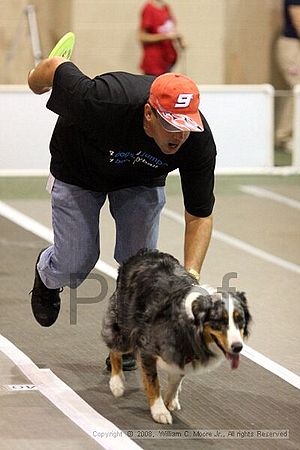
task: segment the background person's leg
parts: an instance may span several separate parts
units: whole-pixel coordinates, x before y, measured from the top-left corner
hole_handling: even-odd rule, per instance
[[[300,44],[298,39],[289,38],[281,36],[278,40],[276,46],[276,54],[279,67],[286,82],[291,88],[300,83]],[[282,106],[276,128],[275,138],[275,142],[278,147],[284,148],[288,151],[291,151],[293,147],[292,139],[293,127],[293,94],[291,90],[290,96],[286,98],[282,99]]]
[[[48,248],[41,254],[37,267],[40,276],[44,284],[50,289],[54,289],[65,286],[76,287],[82,282],[93,268],[99,257],[99,216],[100,210],[105,201],[106,194],[85,190],[77,186],[64,183],[56,179],[52,189],[52,222],[54,234],[54,244]]]
[[[151,188],[140,186],[115,191],[108,194],[111,212],[116,224],[116,243],[114,257],[119,264],[142,248],[156,248],[158,238],[160,214],[165,202],[165,198],[164,187]]]

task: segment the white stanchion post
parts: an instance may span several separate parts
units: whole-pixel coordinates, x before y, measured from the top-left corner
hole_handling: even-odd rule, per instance
[[[300,167],[300,85],[296,85],[293,90],[294,100],[294,105],[293,128],[293,141],[294,145],[292,159],[292,163],[293,167]]]

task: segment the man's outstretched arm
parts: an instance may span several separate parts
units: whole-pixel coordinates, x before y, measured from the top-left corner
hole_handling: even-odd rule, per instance
[[[187,270],[191,271],[195,278],[199,279],[202,266],[210,242],[213,225],[213,220],[212,215],[203,218],[194,216],[185,211],[185,220],[186,224],[185,233],[184,258],[184,264]]]

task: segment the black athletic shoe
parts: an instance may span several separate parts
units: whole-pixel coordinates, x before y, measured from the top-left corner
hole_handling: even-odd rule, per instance
[[[35,318],[40,325],[44,327],[50,327],[56,320],[58,316],[60,309],[60,298],[59,294],[64,289],[50,289],[45,286],[40,277],[37,269],[37,265],[41,254],[45,249],[43,249],[39,254],[36,262],[35,269],[35,277],[34,284],[33,288],[31,292],[31,305],[33,314]]]
[[[127,353],[122,355],[122,367],[123,371],[128,371],[135,370],[137,369],[137,365],[135,357],[133,353]],[[110,358],[109,355],[106,359],[106,362],[107,370],[111,371],[111,365]]]

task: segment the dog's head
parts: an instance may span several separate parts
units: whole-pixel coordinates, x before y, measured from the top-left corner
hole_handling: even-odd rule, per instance
[[[246,298],[243,292],[236,293],[205,295],[198,296],[192,303],[192,311],[196,325],[205,343],[209,350],[214,351],[217,347],[231,363],[231,368],[234,369],[238,367],[239,363],[239,355],[243,347],[244,338],[247,338],[249,333],[249,324],[251,320],[251,316],[249,312]]]

